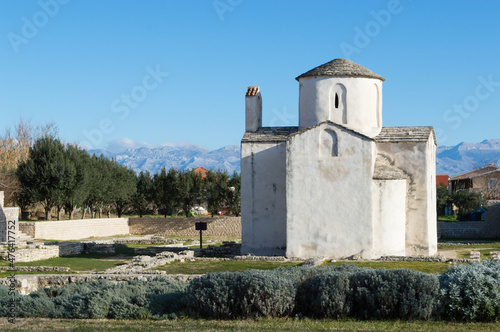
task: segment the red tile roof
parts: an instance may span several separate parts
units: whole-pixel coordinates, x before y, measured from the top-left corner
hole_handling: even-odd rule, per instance
[[[208,170],[202,167],[198,167],[192,171],[200,174],[202,178],[206,178],[207,175],[205,174],[209,171]]]
[[[448,184],[449,178],[448,174],[437,174],[436,177],[436,185],[439,186],[444,186],[448,187]]]

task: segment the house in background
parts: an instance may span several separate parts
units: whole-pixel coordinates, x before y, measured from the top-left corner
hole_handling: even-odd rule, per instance
[[[439,186],[444,186],[448,188],[449,182],[449,175],[447,174],[437,174],[436,177],[436,184],[439,188]]]
[[[449,175],[447,174],[437,174],[436,177],[436,185],[437,187],[441,187],[443,186],[447,188],[448,192],[449,193],[450,193],[449,184]],[[453,204],[451,203],[447,203],[444,209],[444,211],[437,211],[439,212],[437,213],[442,213],[444,212],[444,215],[449,216],[450,216],[454,215]]]
[[[193,168],[193,172],[199,174],[200,174],[200,175],[202,179],[206,178],[208,170],[202,167],[198,167],[194,169]]]
[[[487,200],[500,200],[500,168],[493,165],[488,165],[450,178],[449,190],[451,194],[457,191],[467,189],[474,192],[481,192]]]
[[[336,59],[296,77],[299,84],[299,124],[293,127],[262,127],[262,97],[258,86],[250,86],[246,93],[246,130],[241,143],[242,252],[260,255],[281,255],[304,258],[322,256],[337,258],[354,256],[371,259],[386,255],[435,255],[437,250],[436,201],[436,143],[433,127],[382,127],[382,83],[385,79],[364,67],[345,59]]]

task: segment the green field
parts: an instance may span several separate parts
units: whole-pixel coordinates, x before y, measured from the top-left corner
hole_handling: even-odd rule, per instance
[[[48,319],[20,319],[14,324],[9,324],[6,318],[0,318],[0,323],[3,331],[139,331],[250,331],[457,331],[500,331],[500,324],[490,323],[463,323],[436,321],[412,321],[408,322],[398,321],[389,321],[319,320],[286,318],[274,319],[244,320],[219,321],[215,320],[189,319],[182,319],[162,321],[142,320],[74,320]]]
[[[169,274],[201,274],[213,272],[222,272],[226,271],[233,272],[239,272],[251,269],[267,270],[276,268],[282,266],[284,267],[289,266],[298,266],[302,263],[286,262],[253,261],[246,261],[234,260],[232,261],[199,261],[185,262],[181,263],[177,261],[167,265],[162,266],[155,269],[165,271]]]

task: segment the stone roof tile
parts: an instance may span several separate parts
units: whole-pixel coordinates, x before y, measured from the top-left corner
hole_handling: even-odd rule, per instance
[[[298,131],[298,127],[261,127],[255,132],[246,132],[243,137],[242,143],[253,142],[281,142],[286,140],[289,135]]]
[[[349,60],[339,58],[319,66],[302,74],[295,79],[298,80],[303,77],[322,76],[338,76],[357,77],[374,78],[385,82],[385,78],[375,73],[368,69]]]
[[[425,142],[428,140],[431,133],[434,134],[434,130],[432,126],[428,126],[406,127],[383,127],[379,135],[375,137],[375,141],[383,143],[390,142]],[[433,135],[435,143],[435,135]]]

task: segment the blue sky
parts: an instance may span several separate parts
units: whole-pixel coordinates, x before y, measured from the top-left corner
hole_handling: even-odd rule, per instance
[[[63,140],[117,151],[126,147],[187,142],[212,149],[239,143],[244,131],[244,94],[248,85],[259,85],[263,95],[264,125],[297,125],[298,85],[294,78],[308,70],[336,58],[347,58],[387,78],[383,85],[383,126],[430,125],[436,128],[439,145],[454,145],[462,141],[473,142],[500,137],[500,36],[500,1],[412,1],[408,0],[366,1],[320,1],[210,0],[203,1],[61,0],[22,1],[2,0],[0,5],[0,131],[13,126],[21,117],[39,123],[56,122]]]

